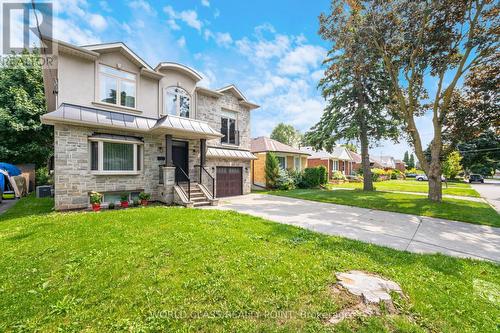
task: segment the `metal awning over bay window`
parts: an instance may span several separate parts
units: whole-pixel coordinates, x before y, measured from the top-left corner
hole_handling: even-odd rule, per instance
[[[170,115],[157,119],[111,111],[95,108],[63,103],[58,109],[54,111],[41,116],[42,123],[52,125],[59,123],[71,124],[95,128],[100,128],[111,129],[158,134],[160,135],[169,134],[179,138],[194,139],[210,139],[219,138],[224,135],[209,126],[208,123],[198,120]]]

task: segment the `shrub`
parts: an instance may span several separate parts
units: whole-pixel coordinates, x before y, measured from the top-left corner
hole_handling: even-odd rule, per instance
[[[35,173],[36,184],[37,186],[42,185],[52,185],[53,183],[53,175],[51,174],[50,173],[46,167],[42,167],[42,168],[37,169]]]
[[[295,187],[297,187],[302,188],[303,180],[303,174],[301,171],[295,170],[288,170],[288,173],[289,175],[292,179],[294,183]]]
[[[132,205],[135,206],[140,206],[140,202],[137,198],[135,201],[134,199]]]
[[[381,181],[390,179],[391,173],[390,171],[386,171],[383,169],[377,168],[373,168],[372,170],[371,168],[372,176],[372,180],[375,181]]]
[[[277,188],[277,180],[279,176],[280,171],[279,162],[274,153],[270,152],[269,151],[266,155],[265,171],[266,187],[270,189],[274,189]]]
[[[115,204],[112,202],[111,201],[108,205],[108,209],[114,209],[115,208]]]
[[[332,175],[332,178],[335,180],[346,180],[346,178],[344,174],[341,173],[343,172],[338,171],[334,171]]]
[[[313,188],[317,187],[322,184],[324,184],[326,170],[325,168],[318,167],[316,168],[307,168],[304,170],[303,179],[304,186],[308,188]]]
[[[322,165],[318,166],[320,167],[317,167],[319,175],[320,180],[320,184],[323,185],[327,184],[328,182],[328,173],[326,167]]]
[[[128,194],[124,194],[120,196],[120,201],[123,202],[127,202],[129,201],[129,197]]]
[[[294,179],[290,176],[288,172],[282,169],[279,170],[279,175],[276,181],[276,185],[277,189],[282,190],[291,190],[295,188],[295,186]]]

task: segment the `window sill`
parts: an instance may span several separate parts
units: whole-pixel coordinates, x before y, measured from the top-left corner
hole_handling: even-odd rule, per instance
[[[133,112],[138,114],[142,114],[143,112],[136,108],[127,107],[109,103],[103,102],[99,102],[95,101],[91,103],[98,106],[102,106],[106,107],[120,111],[124,111]]]
[[[124,176],[135,176],[140,175],[143,173],[140,171],[91,171],[92,176],[93,175],[100,176],[113,176],[117,175]]]
[[[225,143],[221,143],[221,146],[226,147],[230,147],[235,148],[233,147],[238,147],[241,145],[237,144]]]

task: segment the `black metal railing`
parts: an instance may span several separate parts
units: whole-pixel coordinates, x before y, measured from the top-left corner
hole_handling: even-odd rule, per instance
[[[195,165],[196,174],[198,178],[198,182],[199,184],[204,186],[207,190],[211,196],[212,199],[215,199],[215,178],[208,172],[204,166],[199,165]]]
[[[176,184],[187,197],[190,202],[191,190],[191,181],[189,177],[183,169],[174,163],[174,165],[176,168],[175,182]],[[187,194],[184,188],[181,183],[187,183]],[[184,176],[185,180],[180,180],[181,177],[178,177],[177,174]]]

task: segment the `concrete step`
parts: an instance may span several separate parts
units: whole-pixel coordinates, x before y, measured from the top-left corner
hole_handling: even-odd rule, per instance
[[[196,201],[198,202],[193,202],[193,206],[196,207],[201,206],[205,206],[210,205],[210,202],[206,201]]]
[[[207,198],[205,197],[197,197],[195,198],[191,197],[191,201],[194,202],[207,201]]]

